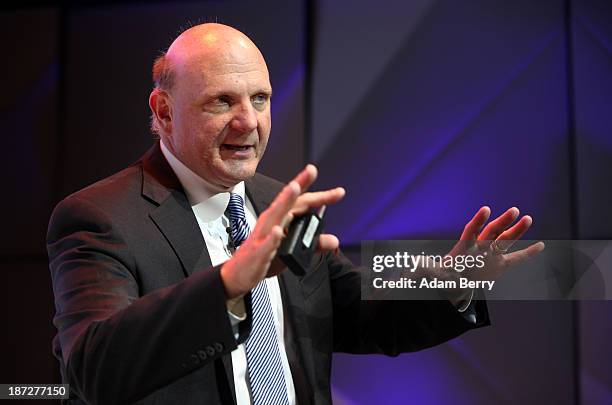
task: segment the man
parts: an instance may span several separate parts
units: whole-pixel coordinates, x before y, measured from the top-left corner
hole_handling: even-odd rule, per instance
[[[202,24],[182,33],[156,62],[153,71],[156,86],[149,97],[153,127],[161,139],[136,164],[63,200],[56,208],[50,222],[47,241],[56,306],[55,324],[58,332],[52,348],[60,362],[63,381],[70,384],[71,403],[117,404],[288,403],[331,403],[330,374],[332,352],[397,354],[434,345],[489,322],[484,302],[437,301],[427,302],[361,302],[360,297],[360,272],[337,250],[339,243],[334,235],[321,235],[318,250],[304,278],[288,272],[275,255],[286,227],[294,216],[325,204],[334,204],[345,195],[342,187],[318,192],[305,192],[316,179],[316,167],[309,165],[286,186],[255,172],[266,147],[271,126],[270,111],[271,88],[266,64],[259,50],[244,34],[221,24]],[[517,240],[529,227],[532,219],[524,217],[513,225],[520,213],[513,207],[482,230],[491,212],[484,206],[466,226],[462,239]],[[539,248],[531,248],[518,254],[533,255]]]

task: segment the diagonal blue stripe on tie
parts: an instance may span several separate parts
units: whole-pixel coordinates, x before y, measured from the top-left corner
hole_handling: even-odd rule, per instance
[[[279,344],[273,319],[273,314],[267,287],[266,281],[262,280],[251,292],[252,296],[252,327],[251,332],[245,343],[247,362],[247,368],[250,387],[254,405],[289,404],[284,373],[281,360]],[[227,210],[231,227],[230,233],[233,243],[237,249],[250,233],[244,210],[244,200],[237,194],[231,193]]]

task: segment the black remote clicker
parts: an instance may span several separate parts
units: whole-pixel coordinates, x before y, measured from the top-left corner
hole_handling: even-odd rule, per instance
[[[278,251],[278,255],[293,273],[299,276],[303,276],[310,265],[313,256],[317,249],[318,239],[323,227],[323,217],[327,206],[321,206],[317,213],[311,212],[307,214],[294,218],[289,227],[287,236],[284,239]]]

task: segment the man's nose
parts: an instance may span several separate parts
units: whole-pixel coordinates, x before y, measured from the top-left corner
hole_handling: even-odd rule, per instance
[[[247,133],[251,132],[257,128],[257,115],[255,110],[251,103],[241,103],[235,113],[231,123],[232,128],[235,130],[243,133]]]

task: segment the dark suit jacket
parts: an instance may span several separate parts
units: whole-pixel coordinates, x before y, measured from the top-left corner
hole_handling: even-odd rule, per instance
[[[47,240],[56,309],[54,323],[58,331],[52,348],[60,363],[63,381],[70,384],[72,403],[117,404],[135,402],[145,404],[210,404],[235,402],[230,352],[238,347],[227,314],[224,290],[217,268],[212,268],[205,243],[182,187],[163,156],[157,143],[134,165],[68,197],[58,204],[51,218]],[[417,350],[440,343],[476,326],[469,323],[446,301],[364,302],[360,300],[360,271],[340,254],[316,255],[306,276],[300,278],[287,271],[279,276],[285,315],[287,352],[300,404],[331,402],[330,379],[332,352],[397,354]],[[246,182],[246,192],[258,214],[267,207],[283,184],[258,174]],[[484,303],[477,303],[479,326],[489,322]],[[248,335],[251,325],[246,320],[241,327],[241,340]]]

